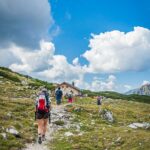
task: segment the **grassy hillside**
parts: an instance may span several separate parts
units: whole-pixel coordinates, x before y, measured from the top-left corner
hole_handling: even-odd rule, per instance
[[[100,95],[104,96],[108,98],[116,99],[120,99],[124,100],[133,101],[148,103],[150,104],[150,96],[140,95],[133,94],[131,95],[126,95],[115,92],[108,91],[104,92],[94,92],[87,90],[82,90],[83,95],[84,94],[86,94],[91,97],[92,97]]]
[[[22,75],[18,73],[16,73],[6,68],[0,67],[0,150],[16,150],[20,149],[24,147],[26,143],[34,141],[36,136],[36,128],[34,125],[34,110],[35,112],[34,103],[35,95],[37,91],[37,89],[41,86],[45,86],[49,89],[53,89],[54,88],[52,84],[36,79],[30,78],[32,77]],[[19,132],[19,136],[15,136],[7,132],[8,128],[13,128]]]
[[[101,117],[101,116],[98,112],[98,108],[96,104],[96,100],[91,98],[84,98],[82,99],[77,99],[73,105],[67,105],[66,110],[70,113],[73,118],[70,123],[70,127],[62,129],[55,133],[55,137],[52,142],[49,146],[54,150],[146,150],[150,149],[150,129],[145,129],[141,128],[135,129],[129,128],[128,125],[135,122],[150,122],[150,105],[148,104],[136,102],[119,100],[113,100],[109,98],[103,101],[102,111],[107,110],[113,112],[114,122],[109,122]],[[70,136],[66,136],[66,133],[70,133]]]
[[[91,97],[83,98],[77,98],[73,105],[67,105],[66,109],[68,113],[71,113],[72,119],[69,127],[60,130],[54,134],[54,138],[50,144],[50,148],[56,150],[107,150],[125,150],[129,149],[140,150],[146,150],[150,149],[150,130],[141,128],[137,129],[132,129],[128,127],[128,125],[135,122],[139,122],[141,123],[145,122],[150,123],[150,104],[145,104],[149,102],[149,97],[141,97],[136,95],[132,95],[128,96],[120,94],[113,92],[103,92],[99,93],[97,92],[83,91],[84,94],[87,94]],[[34,101],[35,95],[39,87],[45,85],[49,89],[54,89],[53,85],[43,81],[26,76],[13,72],[9,69],[0,67],[0,150],[19,150],[23,148],[26,143],[30,142],[35,141],[37,128],[34,125]],[[102,110],[108,110],[113,113],[114,121],[115,122],[111,123],[103,119],[98,113],[98,109],[96,103],[96,101],[93,97],[97,95],[102,95],[106,97],[106,98],[103,102]],[[8,129],[12,127],[19,132],[19,136],[15,136],[7,132]],[[65,132],[70,132],[74,135],[69,136],[65,136]],[[58,120],[59,123],[63,123],[61,121]]]

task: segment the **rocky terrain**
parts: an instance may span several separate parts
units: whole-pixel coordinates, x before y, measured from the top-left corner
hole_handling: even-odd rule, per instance
[[[141,149],[148,150],[150,147],[149,141],[150,139],[150,108],[149,104],[143,104],[136,102],[131,102],[119,100],[107,99],[106,98],[103,102],[102,110],[99,114],[95,99],[87,98],[81,98],[83,99],[78,99],[71,105],[66,105],[65,110],[71,114],[72,118],[70,121],[70,126],[67,128],[63,128],[55,133],[53,136],[53,140],[49,143],[49,149],[60,150],[58,149],[64,150],[71,149],[75,150],[78,149],[85,150],[83,149],[94,150],[114,150],[118,149],[122,150],[131,149]]]

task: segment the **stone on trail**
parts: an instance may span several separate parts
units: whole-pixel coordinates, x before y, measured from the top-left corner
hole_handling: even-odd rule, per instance
[[[65,134],[64,135],[68,137],[68,136],[72,136],[74,134],[70,132],[65,132]]]
[[[149,123],[143,122],[145,123],[133,123],[127,126],[133,129],[141,128],[146,129],[150,128],[150,123]]]
[[[102,118],[108,121],[108,122],[112,122],[110,123],[114,122],[113,113],[110,111],[106,109],[102,110],[100,113]]]

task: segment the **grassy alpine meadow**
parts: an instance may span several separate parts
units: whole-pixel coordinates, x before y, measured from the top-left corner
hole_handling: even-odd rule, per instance
[[[60,130],[55,134],[51,144],[50,145],[51,149],[56,150],[105,150],[146,150],[150,149],[150,128],[145,129],[141,128],[133,129],[128,127],[129,124],[137,122],[141,123],[146,122],[150,123],[150,105],[148,104],[136,102],[120,100],[105,99],[102,106],[102,110],[110,110],[113,114],[114,121],[115,122],[111,123],[103,119],[98,112],[98,107],[96,104],[96,100],[91,98],[76,98],[76,101],[71,105],[66,105],[66,108],[73,118],[70,122],[70,128],[65,128]],[[65,136],[66,132],[73,133],[69,136]]]
[[[0,88],[0,150],[16,150],[20,149],[24,147],[26,143],[34,141],[36,136],[36,129],[34,125],[34,110],[35,112],[34,104],[34,100],[30,98],[31,95],[35,93],[35,91],[30,89],[25,88],[25,87],[20,85],[20,83],[17,83],[11,80],[9,80],[5,78],[1,78],[0,81],[1,81]],[[18,135],[16,136],[8,132],[8,129],[15,129],[18,133]]]
[[[1,67],[0,68],[0,150],[19,150],[23,148],[23,146],[24,148],[26,143],[30,143],[36,140],[37,132],[37,128],[35,125],[35,97],[39,87],[44,85],[45,86],[51,87],[52,85],[42,81],[13,72],[9,69]],[[12,129],[18,132],[18,135],[15,135],[9,132],[10,128],[12,131]],[[33,85],[30,84],[35,84]]]
[[[13,99],[1,98],[0,101],[1,101],[0,106],[0,134],[0,149],[3,150],[17,150],[23,148],[25,145],[25,143],[31,142],[35,140],[36,134],[36,129],[34,125],[34,112],[33,101],[30,99]],[[19,132],[19,136],[15,136],[8,132],[6,130],[10,128],[13,128]],[[1,136],[4,135],[6,136]]]

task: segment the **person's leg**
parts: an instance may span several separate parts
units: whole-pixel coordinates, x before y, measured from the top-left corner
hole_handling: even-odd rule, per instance
[[[43,131],[43,135],[45,135],[47,130],[48,118],[46,119],[44,119]]]
[[[43,123],[42,119],[38,119],[38,134],[41,135],[42,133],[42,127]]]
[[[40,145],[42,143],[42,139],[41,139],[43,132],[43,119],[38,119],[38,141]]]
[[[61,100],[59,99],[57,99],[57,105],[60,105],[61,104]]]
[[[56,99],[56,104],[59,105],[59,99]]]
[[[99,114],[101,111],[101,105],[99,105]]]

